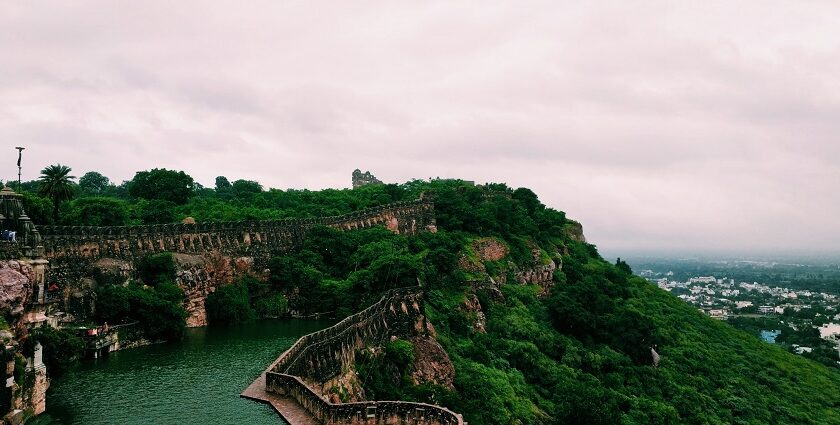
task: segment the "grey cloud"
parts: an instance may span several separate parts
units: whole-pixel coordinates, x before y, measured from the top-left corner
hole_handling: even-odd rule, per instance
[[[233,2],[52,3],[36,1],[6,5],[0,19],[0,54],[13,60],[0,62],[0,136],[9,150],[18,143],[28,145],[24,178],[35,178],[40,167],[60,161],[79,173],[97,169],[119,182],[138,170],[159,167],[183,169],[208,186],[216,175],[254,179],[273,187],[347,187],[352,168],[370,169],[385,181],[446,176],[532,187],[546,203],[583,222],[589,239],[614,252],[639,249],[837,249],[840,170],[837,166],[840,101],[840,35],[830,18],[840,12],[833,2],[740,2],[713,1],[693,4],[664,1],[593,3],[544,1],[479,3],[425,2],[283,3],[271,1]]]

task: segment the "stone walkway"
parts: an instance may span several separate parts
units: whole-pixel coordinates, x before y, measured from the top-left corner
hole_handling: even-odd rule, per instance
[[[295,400],[289,397],[285,397],[265,391],[265,373],[263,373],[247,388],[239,395],[242,397],[271,405],[280,415],[283,419],[291,425],[320,425],[320,423]]]

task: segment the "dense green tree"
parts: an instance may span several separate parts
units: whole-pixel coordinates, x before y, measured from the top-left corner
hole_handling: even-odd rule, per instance
[[[208,296],[205,302],[208,320],[213,325],[230,325],[252,321],[256,318],[256,314],[250,303],[248,289],[246,284],[240,283],[220,287]]]
[[[97,289],[96,298],[95,318],[101,323],[107,322],[114,324],[131,320],[136,320],[147,338],[153,341],[164,340],[177,340],[182,337],[185,327],[186,312],[183,308],[183,291],[171,284],[162,284],[155,288],[146,287],[133,283],[125,287],[112,285],[105,285]]]
[[[105,176],[100,173],[93,171],[91,171],[84,174],[79,180],[79,187],[83,193],[96,196],[96,195],[104,195],[111,185],[110,180]]]
[[[162,283],[171,283],[175,282],[176,270],[173,254],[168,252],[156,254],[150,254],[143,257],[137,262],[136,267],[138,275],[143,283],[152,286],[156,286]]]
[[[86,226],[123,226],[127,224],[129,219],[128,204],[124,201],[119,199],[103,197],[87,197],[73,200],[67,204],[68,206],[62,220],[63,224],[69,225]]]
[[[22,192],[22,201],[23,207],[30,219],[37,225],[41,225],[54,224],[53,217],[53,204],[51,200],[47,198],[39,196],[29,192]]]
[[[176,208],[176,204],[171,201],[156,199],[150,200],[139,200],[133,207],[133,215],[141,224],[162,224],[175,222],[177,218]]]
[[[223,176],[218,176],[215,180],[215,188],[216,192],[221,192],[230,190],[232,185],[231,184],[227,178]]]
[[[234,195],[239,198],[250,195],[260,193],[263,191],[263,187],[258,183],[254,181],[240,179],[233,182],[231,186],[231,190]]]
[[[627,275],[632,275],[632,270],[628,263],[624,261],[619,258],[617,258],[615,265],[618,270]]]
[[[146,199],[157,199],[172,202],[179,205],[185,204],[194,193],[196,188],[193,178],[182,171],[177,171],[157,168],[149,171],[145,171],[137,172],[134,177],[127,185],[128,191],[132,197]]]
[[[73,181],[75,177],[70,175],[71,168],[60,164],[56,164],[48,166],[41,171],[41,176],[39,179],[38,194],[48,198],[53,202],[53,222],[59,222],[59,207],[64,202],[72,199],[74,190]]]
[[[47,367],[48,374],[52,377],[56,377],[64,372],[79,358],[83,355],[84,349],[84,344],[81,338],[74,334],[72,330],[68,329],[55,329],[49,325],[45,325],[32,330],[27,341],[27,346],[23,348],[30,356],[34,349],[36,342],[41,344],[43,351],[42,353],[44,362]]]

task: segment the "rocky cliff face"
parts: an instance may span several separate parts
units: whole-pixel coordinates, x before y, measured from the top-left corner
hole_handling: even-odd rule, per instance
[[[306,380],[306,384],[311,388],[320,394],[326,399],[335,404],[342,403],[359,402],[367,400],[365,393],[358,375],[354,368],[350,368],[327,382],[318,382],[310,380]]]
[[[429,335],[414,337],[411,341],[414,347],[415,357],[411,379],[415,385],[429,383],[442,386],[453,391],[455,372],[454,367],[451,360],[446,352],[433,336]]]
[[[499,298],[498,286],[508,283],[509,271],[518,284],[533,284],[540,285],[546,293],[553,284],[554,272],[563,266],[559,253],[554,253],[553,258],[544,258],[543,253],[537,246],[531,250],[532,260],[528,265],[520,267],[515,265],[508,259],[509,249],[504,243],[494,238],[482,238],[473,241],[465,252],[463,252],[459,261],[459,266],[474,277],[474,286],[480,286],[491,291],[494,298]],[[489,271],[484,263],[489,261],[501,263],[499,269]]]
[[[558,265],[556,261],[561,261],[559,255],[553,255],[558,260],[552,259],[543,259],[541,250],[537,248],[532,250],[532,262],[530,266],[519,269],[515,274],[515,278],[519,284],[535,284],[540,286],[544,292],[548,292],[553,284],[553,280],[554,272],[558,269]]]
[[[509,253],[508,247],[495,238],[483,238],[475,241],[471,244],[472,248],[478,256],[481,261],[499,261],[506,257]]]
[[[6,312],[15,317],[19,316],[24,312],[25,304],[32,298],[35,280],[33,268],[28,263],[12,260],[7,261],[0,261],[0,311]]]
[[[187,327],[207,326],[205,304],[206,297],[220,286],[232,283],[235,277],[245,274],[262,274],[255,270],[253,257],[228,257],[215,252],[204,254],[172,254],[176,267],[176,276],[175,283],[184,291],[185,297],[184,307],[188,315],[186,322]],[[114,284],[122,284],[128,282],[134,274],[134,264],[124,260],[103,257],[93,264],[94,274]],[[65,299],[72,312],[91,311],[93,302],[92,295],[95,289],[96,280],[85,277],[74,279],[74,284],[66,289]]]
[[[247,257],[232,258],[216,254],[206,255],[174,254],[176,266],[176,283],[184,292],[186,300],[184,306],[188,316],[186,320],[187,327],[198,327],[207,325],[207,317],[205,307],[206,297],[220,286],[232,283],[235,276],[254,272],[252,268],[254,263],[253,258]]]
[[[584,235],[582,225],[581,223],[569,220],[565,225],[565,229],[571,239],[580,242],[586,242],[586,239]]]
[[[467,294],[463,304],[462,308],[472,319],[472,328],[481,333],[486,333],[486,317],[483,311],[478,297],[474,294]]]

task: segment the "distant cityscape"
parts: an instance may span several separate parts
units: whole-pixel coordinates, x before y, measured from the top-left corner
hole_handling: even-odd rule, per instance
[[[726,321],[736,327],[751,333],[769,343],[779,344],[792,352],[816,359],[829,366],[840,367],[840,286],[834,266],[799,264],[784,264],[760,261],[719,261],[707,262],[696,261],[680,261],[636,262],[635,266],[651,266],[635,270],[641,276],[692,305],[710,317]],[[692,274],[692,272],[714,271],[714,273]]]

